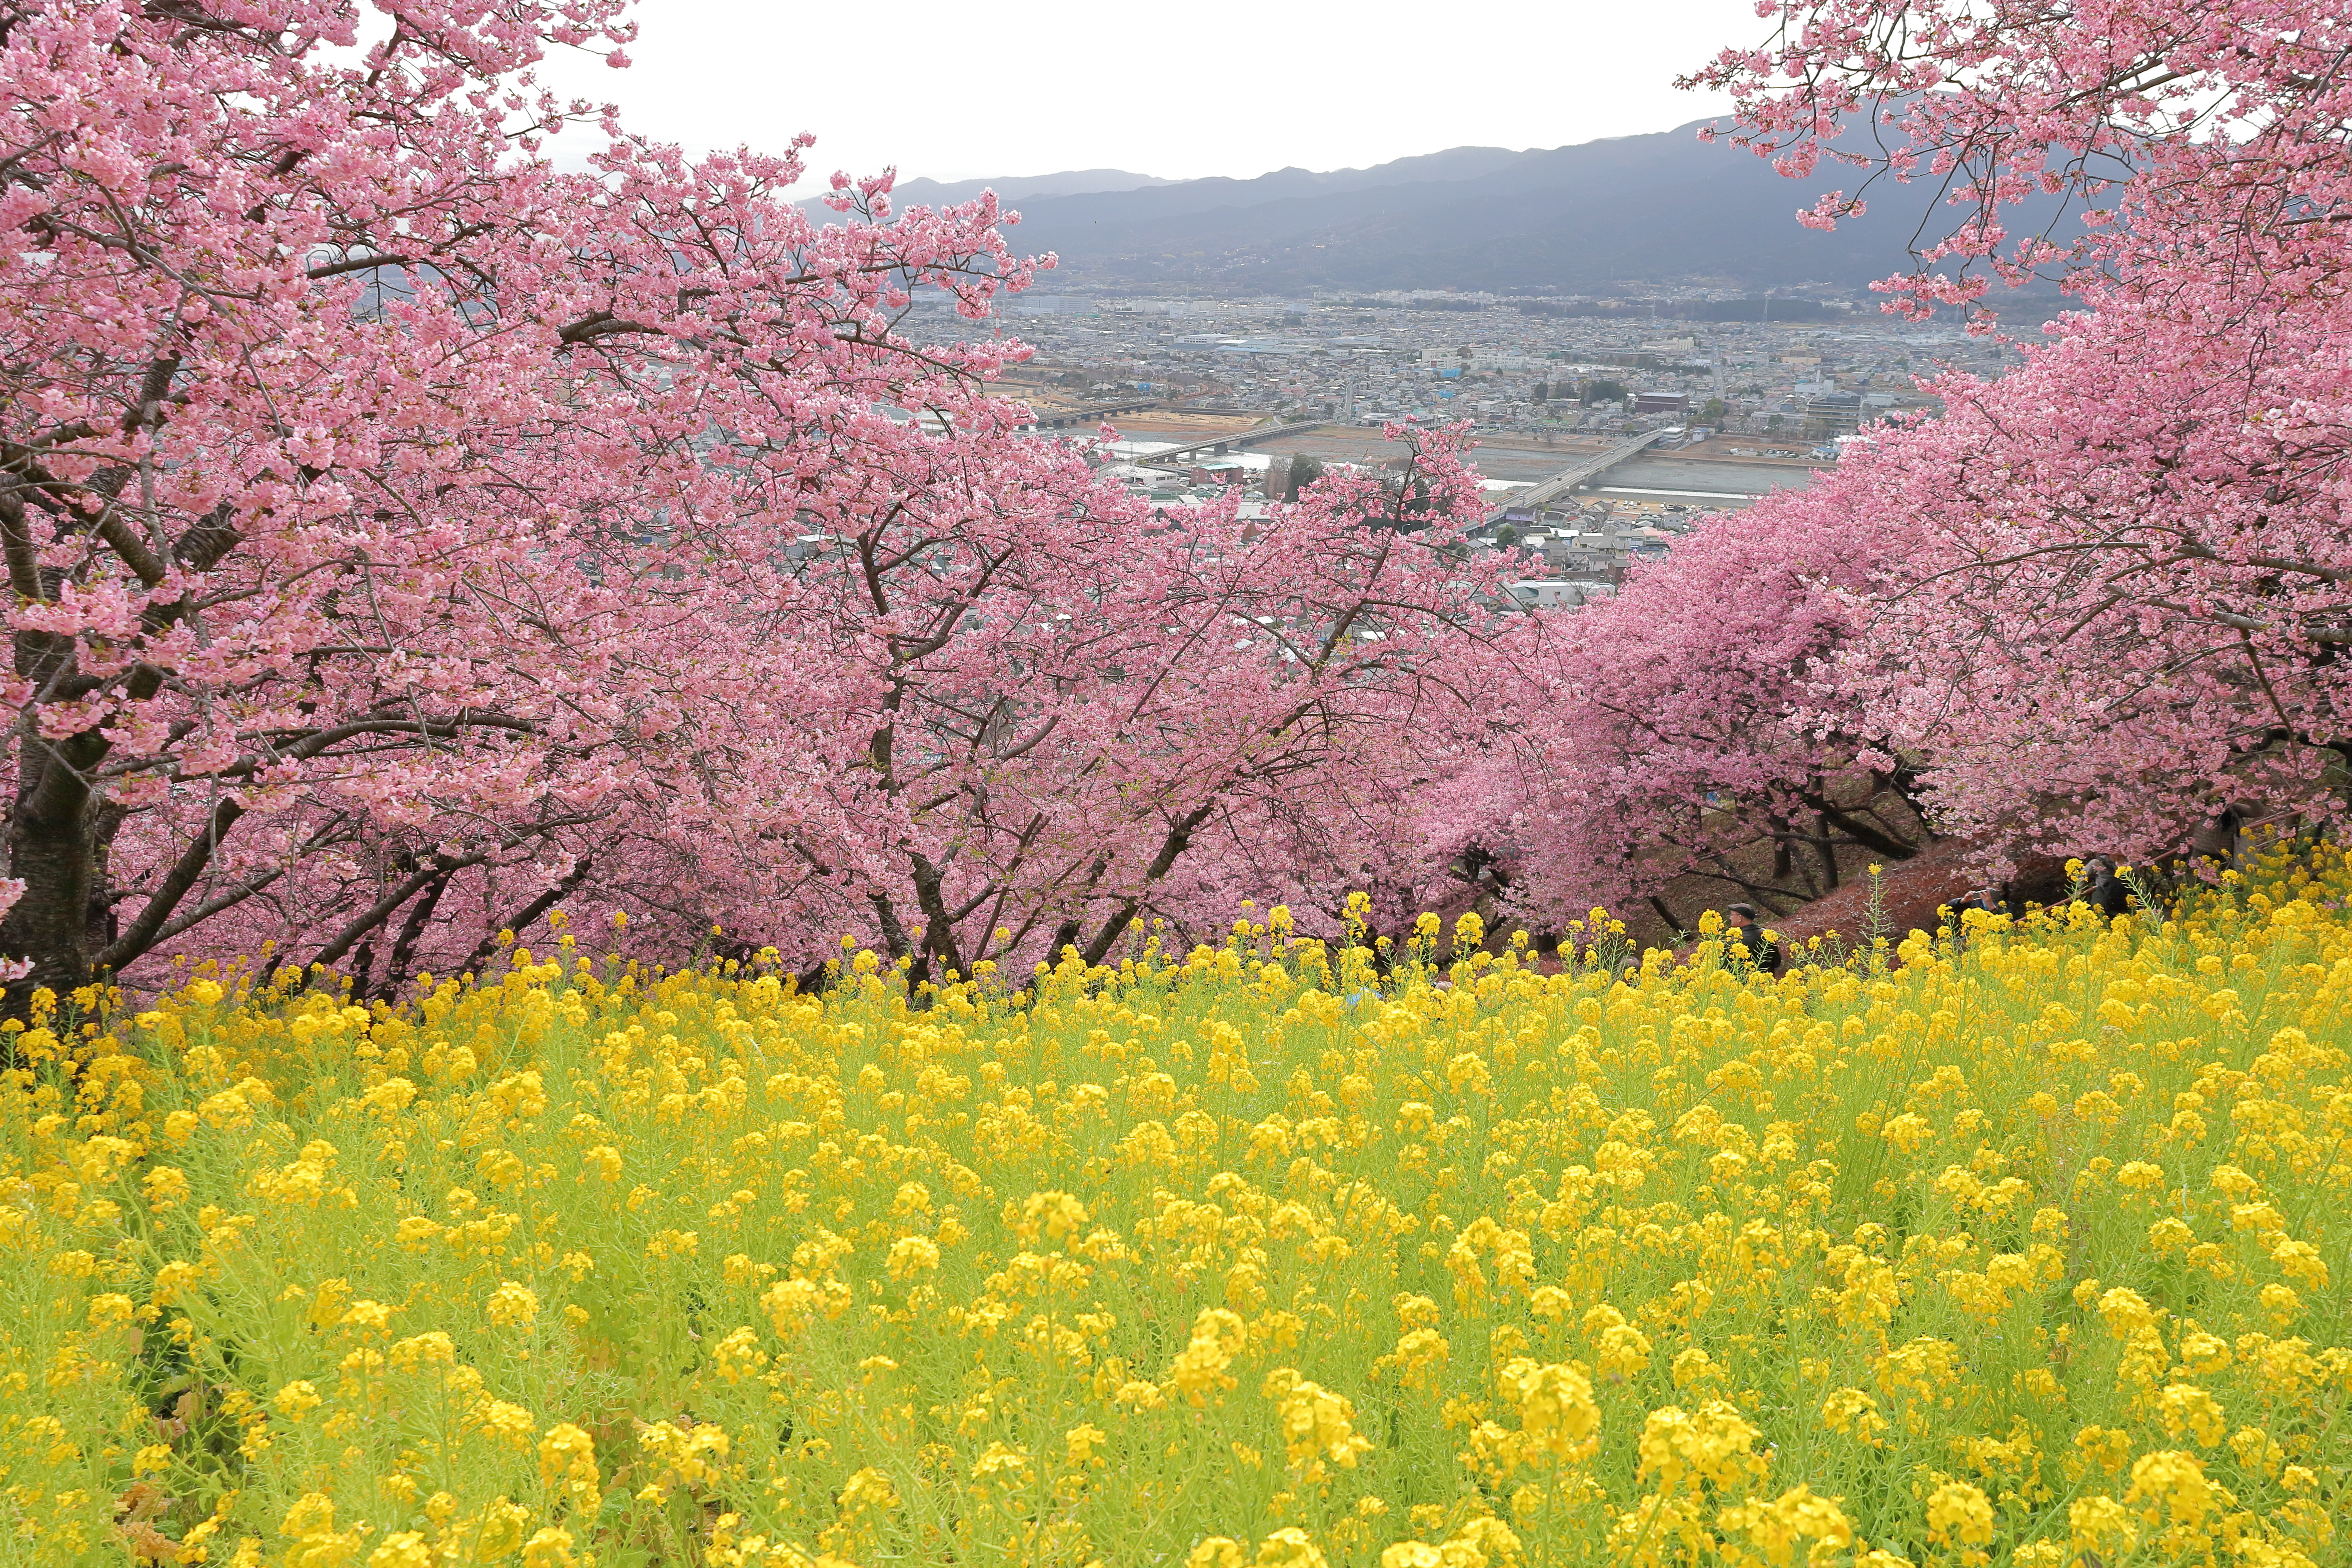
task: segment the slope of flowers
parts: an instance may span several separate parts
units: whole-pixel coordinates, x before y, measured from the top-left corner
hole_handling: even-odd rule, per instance
[[[2273,858],[2174,921],[2042,923],[1771,980],[1653,953],[1633,971],[1540,974],[1514,954],[1371,974],[1367,956],[1290,942],[1278,914],[1213,951],[1041,976],[1026,994],[951,987],[918,1009],[866,953],[822,999],[745,973],[632,975],[515,952],[510,973],[394,1014],[278,983],[199,975],[149,1013],[19,1035],[0,1121],[0,1552],[10,1561],[332,1564],[954,1563],[1371,1564],[1398,1568],[1564,1563],[2344,1563],[2352,1484],[2352,1331],[2345,1301],[2352,1187],[2352,868],[2328,849]]]

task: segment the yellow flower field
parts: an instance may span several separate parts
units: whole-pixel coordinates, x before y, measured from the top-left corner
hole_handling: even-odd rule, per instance
[[[651,976],[518,951],[503,978],[442,986],[413,1014],[352,1008],[299,981],[201,974],[150,1011],[18,1034],[0,1116],[0,1545],[8,1563],[350,1563],[1381,1564],[2346,1563],[2351,1505],[2352,873],[2336,849],[2272,858],[2175,921],[2037,922],[1769,979],[1654,952],[1633,971],[1538,974],[1516,956],[1406,963],[1376,984],[1367,953],[1290,941],[1278,911],[1215,949],[917,998],[864,953],[821,999],[745,972]]]

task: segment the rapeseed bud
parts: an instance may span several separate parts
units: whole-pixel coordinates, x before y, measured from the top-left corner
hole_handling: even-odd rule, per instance
[[[488,1317],[492,1323],[502,1328],[528,1328],[535,1320],[540,1309],[539,1298],[532,1290],[512,1280],[505,1280],[490,1293],[486,1308]]]
[[[1930,1539],[1939,1544],[1980,1547],[1990,1545],[1994,1538],[1995,1520],[1991,1502],[1979,1489],[1965,1481],[1947,1480],[1938,1485],[1927,1500],[1926,1518]]]
[[[1286,1457],[1290,1464],[1319,1478],[1324,1461],[1351,1468],[1372,1446],[1354,1429],[1355,1412],[1352,1402],[1311,1382],[1301,1380],[1290,1369],[1281,1369],[1268,1377],[1266,1393],[1276,1400]]]

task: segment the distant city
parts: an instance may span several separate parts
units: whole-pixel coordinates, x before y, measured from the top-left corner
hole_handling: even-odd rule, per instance
[[[1473,420],[1492,509],[1473,526],[1476,541],[1514,554],[1515,594],[1530,605],[1573,605],[1614,587],[1633,561],[1660,552],[1699,515],[1738,510],[1772,490],[1801,487],[1878,419],[1937,406],[1914,383],[1943,364],[1992,376],[2018,360],[2016,348],[1940,323],[1913,325],[1876,313],[1870,300],[1737,298],[1645,301],[1402,291],[1343,297],[1151,298],[1113,293],[1024,293],[1009,303],[1007,327],[1035,346],[1035,357],[1007,373],[1004,390],[1030,403],[1043,436],[1083,434],[1106,422],[1119,433],[1111,453],[1131,488],[1164,509],[1194,506],[1239,488],[1245,510],[1285,498],[1300,479],[1339,465],[1386,466],[1406,450],[1381,428]],[[916,318],[914,335],[956,336],[969,322]],[[1740,321],[1681,319],[1709,313],[1751,316]],[[1774,308],[1804,320],[1771,321]]]

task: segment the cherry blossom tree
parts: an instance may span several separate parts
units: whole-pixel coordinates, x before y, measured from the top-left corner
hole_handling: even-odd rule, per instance
[[[958,528],[860,502],[814,508],[840,569],[814,582],[803,606],[879,691],[860,779],[906,826],[862,888],[868,928],[919,977],[1042,947],[1100,962],[1139,917],[1169,919],[1192,936],[1231,916],[1242,899],[1294,897],[1337,909],[1351,866],[1333,826],[1410,792],[1408,749],[1483,722],[1463,675],[1466,655],[1496,632],[1494,566],[1466,560],[1454,519],[1475,515],[1476,490],[1452,431],[1423,437],[1402,472],[1333,474],[1263,518],[1242,518],[1232,500],[1164,517],[1099,496],[1014,528],[979,513]],[[973,489],[1001,507],[1018,481],[1006,474]]]
[[[16,5],[4,18],[0,321],[6,388],[0,522],[13,595],[16,736],[8,855],[26,889],[0,933],[51,984],[123,966],[179,932],[267,893],[338,958],[402,905],[476,868],[532,863],[559,883],[576,877],[598,825],[635,810],[642,837],[675,842],[709,811],[719,755],[758,777],[761,749],[822,759],[825,732],[795,722],[845,696],[835,672],[773,637],[789,512],[740,513],[711,449],[740,435],[783,468],[846,439],[886,465],[896,428],[872,412],[885,399],[965,413],[987,353],[928,362],[887,340],[910,284],[946,283],[978,314],[994,289],[1022,280],[986,203],[885,225],[812,226],[780,195],[800,174],[797,154],[684,160],[620,140],[588,175],[556,174],[540,143],[585,111],[533,89],[528,68],[548,45],[617,49],[628,35],[614,5],[387,6],[366,40],[352,5]],[[800,810],[785,768],[752,812]]]
[[[0,536],[12,588],[8,869],[24,891],[0,922],[0,949],[56,987],[183,952],[257,952],[356,969],[373,985],[475,963],[559,904],[655,913],[675,957],[713,935],[808,955],[845,928],[910,961],[963,967],[1009,948],[1068,941],[1104,953],[1136,921],[1220,883],[1208,860],[1258,855],[1342,784],[1377,795],[1385,727],[1437,713],[1454,649],[1492,595],[1445,544],[1467,484],[1447,440],[1433,444],[1408,490],[1342,478],[1260,525],[1213,510],[1167,528],[1069,445],[1035,440],[987,382],[1021,346],[988,334],[994,298],[1028,281],[994,202],[894,211],[887,179],[835,183],[821,226],[791,203],[803,148],[688,160],[532,83],[548,47],[624,53],[619,0],[278,0],[233,6],[17,0],[0,25]],[[944,290],[971,332],[950,344],[908,329],[919,295]],[[544,143],[583,121],[607,142],[583,174],[558,173]]]
[[[1799,504],[1904,518],[1915,544],[1885,575],[1864,635],[1845,648],[1840,700],[1859,704],[1895,752],[1927,760],[1927,790],[1941,820],[1994,837],[2012,849],[2063,854],[2116,851],[2143,860],[2194,847],[2215,821],[2289,813],[2325,822],[2344,815],[2352,760],[2352,535],[2342,521],[2348,340],[2339,322],[2299,312],[2273,314],[2255,345],[2233,331],[2135,302],[2114,300],[2060,323],[2055,341],[1997,383],[1953,375],[1937,384],[1947,416],[1890,441],[1849,487]]]
[[[2242,306],[2294,300],[2306,286],[2339,276],[2352,174],[2342,153],[2352,90],[2339,68],[2352,18],[2279,0],[2234,0],[2187,8],[2150,0],[2096,0],[2056,8],[2023,0],[1766,0],[1771,35],[1760,47],[1727,48],[1685,83],[1728,91],[1738,107],[1731,136],[1797,178],[1844,166],[1859,183],[1817,200],[1802,220],[1828,227],[1868,199],[1917,200],[1905,186],[1935,192],[1948,221],[1925,220],[1916,272],[1885,283],[1915,310],[1980,299],[1991,284],[2053,273],[2082,288],[2104,279],[2134,292],[2211,306],[2211,289]],[[2011,233],[2011,223],[2033,198],[2060,196],[2088,226],[2074,242],[2057,245],[2053,223],[2035,233]]]
[[[1876,587],[1826,703],[1849,703],[1921,777],[1940,823],[2017,848],[2151,856],[2196,846],[2210,825],[2255,813],[2340,818],[2352,778],[2342,657],[2352,626],[2343,482],[2352,205],[2352,86],[2339,68],[2352,26],[2343,16],[2256,0],[2187,8],[2128,0],[2077,5],[1786,0],[1765,48],[1727,51],[1696,78],[1740,99],[1737,137],[1798,174],[1843,161],[1865,184],[1817,203],[1805,220],[1822,225],[1920,181],[1948,198],[1951,223],[1930,230],[1915,273],[1883,283],[1906,312],[1980,301],[1991,282],[2058,276],[2083,301],[2000,382],[1940,376],[1945,418],[1882,438],[1853,474],[1782,509],[1800,529],[1858,511],[1897,521],[1910,542]],[[2092,221],[2081,239],[2063,247],[2007,226],[2026,198],[2072,198]]]
[[[1551,612],[1539,657],[1519,668],[1502,704],[1524,719],[1461,780],[1433,818],[1452,834],[1436,847],[1458,855],[1476,846],[1499,861],[1514,913],[1552,930],[1592,907],[1654,900],[1678,879],[1780,909],[1835,889],[1855,850],[1882,860],[1909,858],[1926,837],[1908,769],[1877,749],[1857,710],[1823,701],[1822,681],[1853,637],[1880,566],[1903,542],[1875,509],[1841,506],[1819,495],[1773,498],[1745,512],[1705,520],[1662,561],[1637,564],[1617,595],[1576,611]],[[1688,912],[1657,906],[1668,930],[1688,923]],[[1827,490],[1854,488],[1845,475],[1832,475]]]

